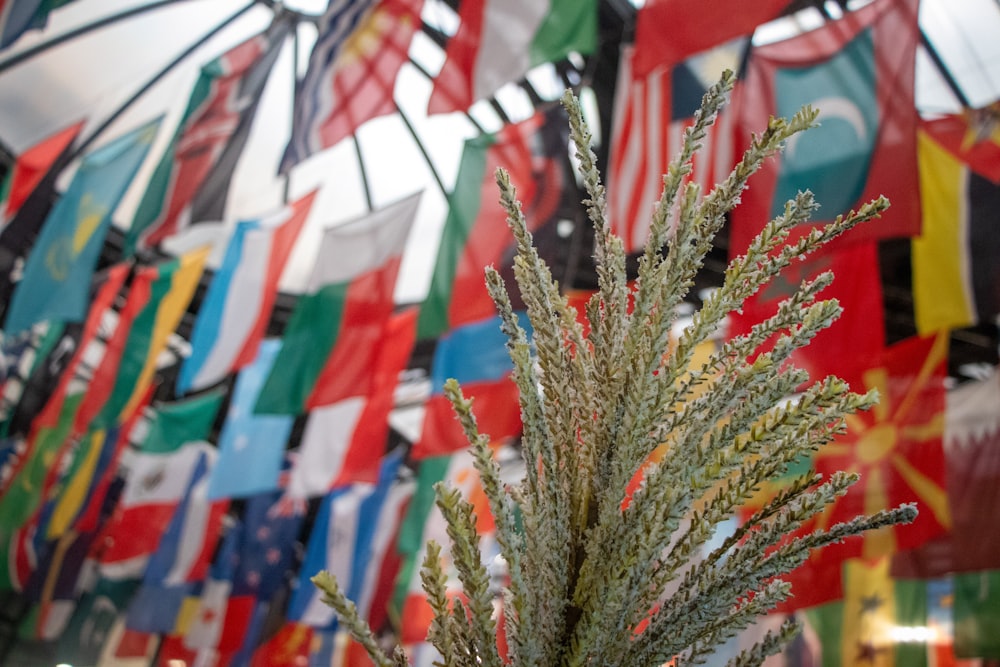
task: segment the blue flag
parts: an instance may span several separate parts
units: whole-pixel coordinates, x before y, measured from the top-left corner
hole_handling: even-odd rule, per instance
[[[281,339],[270,339],[261,344],[255,361],[240,372],[237,378],[227,418],[222,430],[219,443],[220,457],[212,473],[209,488],[209,498],[241,498],[277,489],[284,451],[294,423],[294,415],[266,415],[254,414],[253,409],[281,347]]]
[[[5,324],[5,331],[9,335],[24,331],[40,320],[81,321],[86,314],[91,280],[112,215],[154,141],[161,119],[157,118],[85,156],[67,190],[57,202],[43,225],[39,238],[27,258],[22,279],[13,293]]]

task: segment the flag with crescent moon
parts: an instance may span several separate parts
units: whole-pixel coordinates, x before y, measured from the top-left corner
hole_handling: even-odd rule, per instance
[[[914,236],[920,232],[920,208],[916,153],[917,116],[914,104],[915,52],[919,37],[916,0],[876,0],[865,7],[809,32],[752,50],[744,83],[733,100],[738,112],[736,139],[738,149],[748,147],[751,133],[764,129],[769,116],[791,116],[807,103],[819,111],[819,126],[789,140],[781,159],[766,162],[744,194],[742,204],[733,211],[730,246],[736,254],[743,251],[768,220],[781,213],[787,200],[801,190],[812,189],[821,208],[814,218],[815,223],[826,222],[883,194],[893,205],[880,219],[857,228],[835,243],[839,245],[873,239]]]

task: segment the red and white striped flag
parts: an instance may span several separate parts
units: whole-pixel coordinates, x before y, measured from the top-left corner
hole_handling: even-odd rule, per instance
[[[687,62],[674,66],[661,65],[645,76],[636,76],[632,70],[637,49],[634,45],[625,45],[622,50],[612,118],[608,197],[610,225],[624,239],[626,252],[636,252],[644,247],[652,214],[662,191],[662,178],[670,161],[681,148],[684,131],[691,125],[705,88]],[[695,156],[691,178],[702,186],[702,194],[708,193],[713,185],[727,176],[733,164],[731,114],[722,114],[703,141],[703,149]]]

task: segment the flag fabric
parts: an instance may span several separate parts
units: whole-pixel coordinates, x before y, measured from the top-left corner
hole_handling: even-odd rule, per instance
[[[152,454],[130,451],[123,461],[127,474],[121,497],[113,515],[102,529],[98,543],[100,547],[96,555],[103,575],[111,579],[141,578],[151,555],[155,550],[189,487],[208,444],[188,443],[169,454]]]
[[[265,219],[240,222],[233,233],[221,264],[208,287],[191,335],[192,352],[182,363],[176,389],[180,393],[209,386],[221,381],[229,374],[249,364],[256,356],[257,348],[265,333],[278,291],[278,284],[294,245],[309,214],[316,195],[313,191],[276,214]]]
[[[125,252],[132,252],[139,247],[152,247],[194,223],[223,220],[230,182],[247,140],[265,84],[291,26],[289,17],[279,17],[266,31],[247,40],[202,67],[175,135],[153,174],[126,236]]]
[[[70,148],[84,125],[82,120],[49,136],[25,150],[17,158],[13,167],[4,179],[3,191],[0,200],[4,202],[0,215],[0,226],[10,221],[52,167],[58,158]]]
[[[299,89],[294,110],[292,135],[282,161],[282,172],[287,172],[292,166],[354,134],[363,123],[371,119],[395,112],[394,85],[401,67],[407,62],[411,39],[420,26],[424,0],[333,0],[319,21],[319,36],[311,54],[308,68]]]
[[[49,13],[55,9],[74,1],[72,0],[8,0],[0,5],[0,50],[13,45],[26,31],[34,29],[39,30],[46,26]]]
[[[609,216],[612,227],[624,240],[627,252],[637,252],[645,246],[652,214],[662,192],[664,175],[670,162],[682,145],[684,132],[693,122],[693,117],[707,88],[692,62],[679,62],[673,65],[659,64],[646,74],[636,72],[637,61],[650,47],[647,36],[642,42],[637,35],[636,45],[623,45],[613,105],[608,180],[608,198]],[[699,184],[704,194],[727,176],[734,163],[732,136],[734,115],[725,109],[702,141],[704,147],[694,158],[690,179]],[[662,44],[668,41],[658,37],[653,42]],[[731,65],[737,65],[734,52]],[[719,58],[727,57],[720,51]]]
[[[965,109],[961,114],[948,114],[936,118],[921,121],[921,130],[932,137],[934,141],[974,171],[996,184],[1000,184],[1000,104],[995,103],[979,109]]]
[[[146,432],[138,448],[145,453],[163,454],[174,451],[185,443],[200,440],[208,440],[225,395],[224,391],[218,390],[197,395],[182,401],[160,404],[154,407]]]
[[[874,664],[886,667],[925,667],[955,664],[951,649],[950,629],[940,617],[948,612],[940,606],[951,596],[951,586],[948,580],[931,581],[894,579],[890,577],[888,558],[871,560],[851,559],[843,567],[844,599],[806,610],[801,616],[810,632],[818,637],[820,650],[819,663],[825,667],[837,667],[861,664]]]
[[[236,596],[251,596],[260,601],[269,601],[280,588],[285,577],[292,568],[295,554],[295,544],[299,536],[305,518],[304,514],[282,514],[273,510],[280,496],[280,492],[268,492],[249,497],[244,508],[245,540],[241,547],[237,569],[234,578],[232,594]]]
[[[288,619],[319,629],[334,629],[336,625],[336,612],[322,601],[322,595],[309,579],[320,571],[326,570],[336,577],[339,584],[350,599],[357,600],[362,589],[366,570],[372,563],[372,543],[380,512],[402,462],[403,453],[402,448],[384,459],[377,484],[360,483],[334,490],[324,498],[312,530],[301,569],[299,584],[290,601],[287,615]]]
[[[469,443],[454,413],[451,403],[443,393],[444,382],[450,378],[458,380],[466,398],[473,398],[473,409],[481,433],[488,434],[493,442],[518,435],[521,429],[520,405],[517,387],[510,378],[513,367],[506,348],[507,339],[500,329],[500,320],[498,316],[455,329],[441,338],[435,351],[431,372],[432,393],[427,403],[420,437],[413,446],[411,455],[417,459],[450,453],[468,447]],[[531,335],[530,323],[521,317],[521,326]]]
[[[266,641],[254,652],[250,665],[254,667],[300,667],[309,663],[309,650],[313,640],[314,632],[313,628],[301,622],[288,621],[281,626],[275,634]]]
[[[1000,251],[1000,233],[997,229],[997,211],[1000,206],[1000,185],[979,174],[929,131],[921,131],[919,137],[920,190],[923,216],[922,235],[912,240],[912,257],[914,312],[918,333],[928,333],[941,329],[960,328],[989,321],[1000,312],[1000,270],[995,259]]]
[[[58,639],[56,657],[61,663],[98,664],[103,649],[112,635],[114,624],[124,612],[138,585],[136,580],[124,580],[118,581],[104,578],[98,580],[93,589],[83,593],[65,631]]]
[[[743,7],[736,11],[734,5],[727,0],[711,0],[699,3],[689,3],[682,0],[652,0],[638,9],[635,20],[636,44],[642,46],[636,53],[634,67],[637,76],[644,77],[660,66],[678,64],[693,55],[736,38],[751,34],[757,26],[778,17],[789,4],[789,0],[767,0]]]
[[[959,574],[954,577],[954,651],[957,656],[965,658],[984,658],[994,660],[1000,659],[1000,636],[996,631],[1000,624],[1000,570],[990,570],[973,573]]]
[[[128,312],[132,324],[125,330],[120,320],[114,337],[91,382],[87,398],[87,411],[82,408],[77,420],[78,428],[89,424],[90,428],[106,427],[126,420],[135,410],[139,401],[152,382],[158,358],[183,317],[198,285],[209,249],[203,248],[154,266],[140,268],[136,273],[124,312]]]
[[[260,397],[262,388],[277,359],[281,355],[282,340],[270,339],[260,344],[256,360],[238,374],[228,413],[219,438],[219,461],[212,471],[208,494],[211,499],[245,497],[277,489],[284,452],[295,418],[289,415],[254,414],[253,407]]]
[[[410,309],[390,318],[385,337],[380,341],[371,393],[348,398],[310,411],[299,447],[298,454],[289,476],[288,495],[295,498],[317,497],[325,495],[336,486],[357,482],[375,483],[389,433],[389,415],[394,406],[394,393],[400,374],[406,367],[415,344],[416,309]]]
[[[952,572],[961,573],[1000,569],[1000,546],[994,536],[1000,535],[1000,526],[991,515],[983,513],[982,508],[995,506],[1000,500],[1000,377],[995,370],[985,379],[966,382],[949,390],[946,398],[945,448],[948,506],[952,521],[950,532],[915,549],[897,554],[893,562],[894,576],[930,578],[943,576]]]
[[[155,137],[161,119],[156,119],[96,150],[85,156],[66,192],[61,196],[43,225],[40,235],[25,264],[23,277],[15,289],[7,312],[4,327],[7,334],[13,334],[26,329],[36,322],[48,319],[59,321],[77,321],[83,319],[87,311],[89,286],[113,212],[145,157]]]
[[[521,80],[534,65],[562,60],[572,52],[589,55],[596,47],[597,27],[597,4],[591,0],[472,0],[459,6],[459,28],[447,43],[444,64],[435,79],[428,107],[428,114],[467,110],[476,101],[492,96],[505,84]]]
[[[494,173],[498,166],[506,169],[522,203],[529,229],[534,231],[551,217],[566,188],[562,179],[549,173],[559,158],[550,152],[559,144],[544,131],[553,126],[546,114],[539,113],[520,123],[506,126],[497,133],[472,138],[465,142],[454,189],[449,198],[449,210],[442,233],[428,292],[422,305],[417,334],[419,340],[437,338],[449,329],[496,315],[495,307],[486,290],[483,275],[483,266],[505,264],[513,254],[514,242],[506,223],[506,213],[496,202],[498,196]],[[561,146],[565,153],[565,139]]]
[[[325,231],[306,294],[298,299],[285,331],[282,349],[265,384],[255,408],[256,413],[296,414],[370,391],[380,340],[394,308],[394,291],[402,254],[421,198],[418,193],[376,211]]]
[[[833,271],[835,281],[818,296],[823,299],[836,299],[844,310],[841,316],[828,328],[818,333],[809,345],[794,352],[790,362],[808,371],[812,380],[818,380],[831,374],[840,375],[847,360],[873,358],[880,354],[885,345],[882,290],[877,243],[864,242],[846,246],[838,250],[806,257],[789,265],[757,293],[745,301],[741,309],[728,315],[727,334],[729,338],[749,333],[753,326],[775,314],[779,303],[790,297],[803,282],[815,279],[822,272]]]
[[[854,229],[834,245],[880,238],[914,236],[920,232],[920,208],[916,159],[916,113],[914,103],[915,50],[919,37],[916,0],[879,0],[802,35],[751,50],[746,77],[733,105],[737,110],[737,150],[748,147],[750,134],[764,129],[769,115],[789,117],[807,103],[818,109],[820,126],[792,138],[779,159],[765,162],[732,214],[730,246],[734,253],[742,252],[769,219],[783,213],[785,203],[801,190],[812,189],[821,208],[814,222],[828,221],[883,194],[893,203],[881,219]],[[802,234],[811,227],[803,224]]]

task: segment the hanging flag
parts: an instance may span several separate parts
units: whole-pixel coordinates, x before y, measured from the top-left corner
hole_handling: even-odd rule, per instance
[[[493,442],[518,435],[521,429],[520,405],[516,386],[509,377],[513,369],[506,347],[507,337],[501,332],[499,316],[455,329],[440,339],[436,348],[431,371],[432,394],[427,403],[420,437],[413,446],[411,455],[417,459],[449,453],[467,448],[469,443],[454,413],[453,407],[443,392],[444,382],[451,377],[458,380],[466,398],[473,398],[473,409],[481,433],[489,434]],[[521,325],[531,335],[530,323],[521,317]]]
[[[513,255],[514,240],[506,224],[506,212],[497,204],[498,194],[494,173],[498,166],[506,169],[522,203],[529,230],[534,232],[555,218],[561,202],[569,191],[562,164],[566,159],[565,123],[554,114],[539,113],[524,122],[506,126],[494,135],[483,135],[466,141],[460,162],[455,187],[449,198],[449,207],[427,296],[422,306],[417,332],[418,340],[437,338],[449,329],[496,315],[495,307],[485,288],[483,268],[491,263],[504,273],[501,265],[509,264]]]
[[[931,665],[954,664],[954,657],[943,663],[932,660],[941,647],[945,649],[941,654],[948,654],[951,639],[937,623],[941,595],[940,584],[931,582],[894,579],[890,577],[888,558],[869,561],[851,559],[844,564],[844,599],[806,610],[803,616],[808,628],[818,636],[821,653],[821,664],[833,666],[869,664],[887,667],[927,667]]]
[[[1000,376],[995,370],[983,380],[969,381],[947,391],[945,430],[945,448],[948,506],[952,521],[950,533],[917,548],[896,555],[892,571],[899,576],[924,578],[944,576],[950,573],[1000,569],[1000,524],[992,514],[984,514],[982,508],[995,506],[1000,500]]]
[[[260,397],[262,387],[281,351],[282,341],[273,338],[259,345],[257,359],[238,374],[228,413],[219,438],[220,458],[211,475],[208,493],[212,499],[250,496],[277,489],[284,451],[294,423],[294,416],[254,414],[253,407]]]
[[[975,172],[996,184],[1000,184],[1000,104],[996,103],[979,109],[966,109],[960,114],[949,114],[929,120],[921,120],[920,129],[931,137],[934,141]]]
[[[350,397],[369,393],[372,385],[379,341],[394,307],[394,291],[402,255],[421,197],[417,193],[386,207],[325,231],[306,293],[298,299],[284,333],[282,349],[263,388],[255,409],[256,413],[295,414]]]
[[[168,454],[152,454],[130,451],[123,462],[127,472],[121,497],[113,515],[103,527],[97,543],[99,547],[97,557],[102,575],[112,579],[141,578],[151,555],[156,549],[176,510],[188,491],[197,468],[208,444],[189,443]]]
[[[234,576],[232,596],[249,596],[261,601],[269,601],[278,590],[294,563],[295,547],[305,519],[303,514],[284,515],[273,510],[281,492],[269,492],[256,495],[247,499],[243,517],[246,528],[246,536],[239,555],[238,568]]]
[[[157,405],[149,421],[148,429],[138,448],[143,452],[159,454],[174,451],[184,443],[199,440],[208,440],[225,395],[222,389],[194,396],[182,401]]]
[[[303,623],[288,621],[281,625],[275,634],[263,643],[259,647],[253,654],[249,667],[299,667],[309,664],[310,647],[313,641],[314,632],[312,627]]]
[[[89,287],[112,214],[146,155],[155,137],[160,121],[156,119],[96,150],[84,157],[69,187],[54,206],[25,265],[23,276],[14,291],[6,315],[4,329],[8,335],[23,331],[36,322],[48,319],[59,321],[80,321],[87,312]]]
[[[282,173],[314,154],[354,134],[363,123],[374,118],[396,112],[394,85],[401,67],[407,62],[412,37],[420,27],[424,0],[332,0],[318,24],[319,36],[311,54],[308,69],[299,87],[294,110],[292,135],[282,161]]]
[[[334,487],[357,482],[376,483],[389,432],[389,415],[394,406],[394,393],[400,375],[410,358],[415,342],[416,309],[410,309],[390,318],[384,338],[380,341],[371,393],[348,398],[310,411],[288,483],[288,495],[294,498],[325,496]]]
[[[80,121],[47,137],[18,155],[14,165],[5,178],[0,196],[0,201],[4,201],[0,216],[0,227],[11,220],[56,162],[59,157],[64,155],[71,146],[84,125],[84,121]]]
[[[43,30],[47,24],[49,12],[73,1],[74,0],[7,0],[0,3],[0,49],[4,49],[13,44],[28,30]]]
[[[690,3],[683,0],[651,0],[637,10],[635,24],[637,49],[634,66],[636,76],[645,77],[662,65],[668,66],[678,64],[691,56],[739,37],[750,35],[756,27],[779,16],[789,4],[791,0],[764,0],[738,9],[728,0],[709,0],[698,3]]]
[[[877,243],[865,242],[850,245],[838,250],[810,256],[790,264],[756,294],[745,301],[741,309],[728,315],[727,334],[729,338],[750,333],[753,326],[775,314],[780,302],[791,297],[803,282],[815,279],[822,272],[833,271],[835,281],[818,296],[823,299],[836,299],[844,310],[841,316],[828,328],[818,333],[809,345],[794,352],[791,358],[793,364],[808,371],[814,381],[832,374],[840,375],[846,360],[875,358],[885,347],[883,303]]]
[[[608,180],[608,208],[612,228],[623,238],[627,252],[636,252],[644,248],[652,215],[663,188],[663,177],[670,162],[682,146],[684,132],[692,123],[708,84],[693,61],[679,62],[675,65],[660,64],[645,74],[637,74],[635,66],[640,55],[647,52],[648,43],[637,39],[636,45],[623,45],[613,107]],[[699,184],[705,194],[717,183],[726,178],[734,165],[731,137],[734,114],[724,111],[702,141],[704,147],[695,157],[690,179]],[[738,53],[718,50],[712,54],[722,60],[724,66],[737,67]],[[657,36],[654,41],[661,45],[665,40]],[[714,77],[721,73],[720,69],[709,74]]]
[[[278,17],[265,32],[249,39],[202,67],[174,137],[153,174],[126,236],[125,251],[130,254],[140,247],[153,247],[192,224],[223,219],[231,179],[249,135],[266,82],[292,24],[289,14]]]
[[[233,233],[221,264],[214,276],[203,299],[191,336],[192,351],[182,364],[176,390],[181,393],[210,386],[251,362],[265,333],[277,295],[279,281],[298,236],[309,214],[316,195],[313,191],[276,214],[264,219],[240,222]]]
[[[322,595],[309,579],[320,571],[325,570],[335,576],[342,589],[350,599],[358,599],[363,583],[366,569],[371,563],[373,538],[378,516],[396,476],[404,454],[401,449],[385,459],[376,484],[355,484],[335,490],[323,499],[307,547],[301,570],[299,585],[292,596],[287,613],[288,619],[319,629],[334,629],[336,624],[336,612],[322,601]]]
[[[923,215],[923,231],[912,243],[914,313],[918,332],[927,334],[940,329],[960,328],[991,321],[1000,311],[1000,270],[995,259],[1000,251],[1000,232],[996,224],[996,211],[1000,209],[1000,186],[977,173],[964,161],[958,158],[929,131],[921,131],[918,137],[921,199]]]
[[[467,110],[476,101],[492,96],[505,84],[518,81],[535,65],[563,60],[571,53],[590,54],[596,46],[597,30],[597,4],[592,0],[472,0],[459,5],[459,28],[447,43],[444,63],[435,80],[428,107],[428,114]]]
[[[738,109],[737,148],[741,151],[749,145],[750,133],[762,131],[770,115],[788,117],[808,103],[818,110],[820,126],[792,138],[779,159],[767,161],[753,178],[732,215],[730,247],[735,254],[743,251],[768,220],[782,213],[786,202],[802,190],[811,189],[821,207],[814,222],[828,221],[883,194],[893,203],[881,219],[859,227],[835,243],[917,235],[920,230],[920,208],[916,159],[916,113],[914,103],[914,54],[919,37],[916,0],[877,0],[862,8],[797,37],[752,49],[745,79],[734,106]],[[802,225],[804,234],[811,225]]]
[[[127,312],[131,326],[123,330],[123,322],[119,321],[113,342],[95,372],[88,391],[86,410],[82,408],[77,418],[77,427],[99,428],[122,422],[134,413],[139,401],[152,382],[158,359],[186,311],[201,277],[208,251],[204,248],[154,266],[140,268],[136,273],[123,313]]]
[[[991,660],[1000,659],[1000,635],[996,631],[1000,624],[1000,570],[991,570],[974,573],[960,574],[954,577],[954,654],[963,658],[983,658]]]
[[[136,580],[128,580],[118,581],[100,578],[93,589],[83,593],[64,633],[59,637],[56,653],[56,661],[60,663],[97,665],[99,660],[102,650],[111,638],[114,624],[125,610],[138,585]]]

